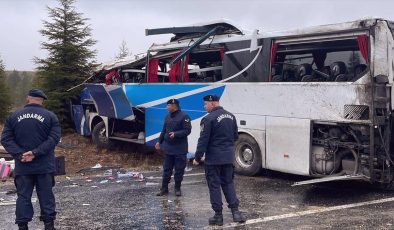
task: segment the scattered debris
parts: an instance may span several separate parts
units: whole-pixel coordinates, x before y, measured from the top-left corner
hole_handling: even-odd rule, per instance
[[[98,183],[102,184],[108,183],[108,180],[103,180]]]
[[[69,188],[78,187],[78,185],[66,185],[68,186],[64,186],[64,188]]]
[[[85,203],[83,204],[81,205],[83,206],[90,206],[90,204]]]
[[[135,173],[131,172],[123,173],[119,173],[118,171],[117,176],[117,178],[121,178],[134,177]]]
[[[146,186],[156,186],[160,184],[158,183],[152,182],[148,182],[147,181]]]
[[[113,174],[113,170],[112,169],[108,169],[110,170],[106,170],[104,173],[104,176],[112,176]]]
[[[90,168],[95,169],[102,168],[102,165],[99,163],[98,163],[94,166]]]

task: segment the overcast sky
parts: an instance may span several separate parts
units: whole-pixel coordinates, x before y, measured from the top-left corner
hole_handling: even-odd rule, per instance
[[[100,63],[112,60],[119,51],[119,47],[124,39],[128,48],[134,54],[145,52],[152,43],[159,43],[166,42],[170,37],[165,35],[145,36],[145,28],[154,28],[180,26],[223,18],[230,19],[237,25],[245,29],[265,31],[282,30],[347,21],[368,17],[379,17],[394,20],[394,1],[389,0],[275,0],[161,0],[77,0],[75,6],[78,12],[83,13],[84,18],[90,18],[89,23],[92,29],[92,34],[97,43],[94,47],[97,51],[97,62]],[[4,62],[7,70],[34,70],[35,66],[32,60],[34,56],[45,58],[45,52],[40,49],[40,43],[45,39],[37,32],[43,28],[42,20],[49,20],[46,6],[54,7],[58,5],[57,0],[0,0],[0,57]]]

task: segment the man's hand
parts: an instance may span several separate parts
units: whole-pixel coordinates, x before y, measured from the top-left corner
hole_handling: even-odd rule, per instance
[[[158,150],[160,150],[160,143],[158,141],[155,145],[155,149]]]
[[[35,157],[32,152],[33,151],[30,151],[26,152],[22,154],[22,158],[21,161],[24,162],[31,162]]]
[[[169,136],[172,140],[175,136],[175,133],[174,132],[170,132],[169,135]]]
[[[195,158],[193,161],[193,165],[197,165],[196,166],[200,164]]]

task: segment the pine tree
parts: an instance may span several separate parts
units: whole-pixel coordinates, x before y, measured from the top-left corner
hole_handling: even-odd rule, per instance
[[[119,48],[119,52],[116,56],[115,54],[115,59],[121,59],[130,55],[131,55],[131,51],[130,53],[129,50],[127,47],[127,43],[123,40],[121,46]]]
[[[91,28],[86,24],[89,19],[83,17],[82,13],[78,13],[73,5],[75,0],[58,0],[61,6],[52,8],[48,7],[49,17],[52,21],[43,21],[44,28],[38,32],[47,39],[41,43],[41,48],[48,52],[48,57],[41,59],[36,57],[35,61],[38,66],[37,71],[38,78],[35,83],[38,87],[42,88],[47,95],[49,99],[45,102],[45,106],[56,113],[61,123],[64,130],[70,130],[73,126],[70,116],[70,101],[77,100],[79,94],[79,90],[75,90],[67,92],[68,89],[83,82],[89,76],[94,65],[95,51],[90,49],[96,42],[91,36]]]
[[[5,67],[2,59],[0,57],[0,122],[3,123],[9,114],[12,105],[11,98],[9,92],[9,90],[5,83]]]

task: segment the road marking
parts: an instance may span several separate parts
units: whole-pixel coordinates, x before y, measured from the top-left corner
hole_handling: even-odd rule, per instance
[[[193,174],[184,174],[184,178],[186,176],[192,176],[205,175],[205,173],[195,173]]]
[[[192,174],[184,174],[184,177],[193,176],[205,175],[205,173],[196,173]],[[150,179],[162,179],[162,177],[158,177],[148,176],[145,178]],[[171,176],[172,178],[175,176]]]
[[[392,198],[388,198],[382,199],[369,201],[350,204],[330,207],[326,207],[313,210],[309,210],[284,214],[280,215],[264,217],[265,218],[260,218],[248,220],[245,223],[241,224],[234,223],[226,225],[225,225],[221,228],[228,228],[252,224],[261,223],[277,220],[289,218],[315,214],[320,213],[328,212],[332,211],[352,208],[370,205],[375,204],[379,204],[388,202],[392,202],[394,201],[394,197],[390,197]]]
[[[16,205],[16,200],[11,200],[13,201],[0,201],[0,206]],[[33,203],[37,202],[37,198],[32,198],[31,201]]]

